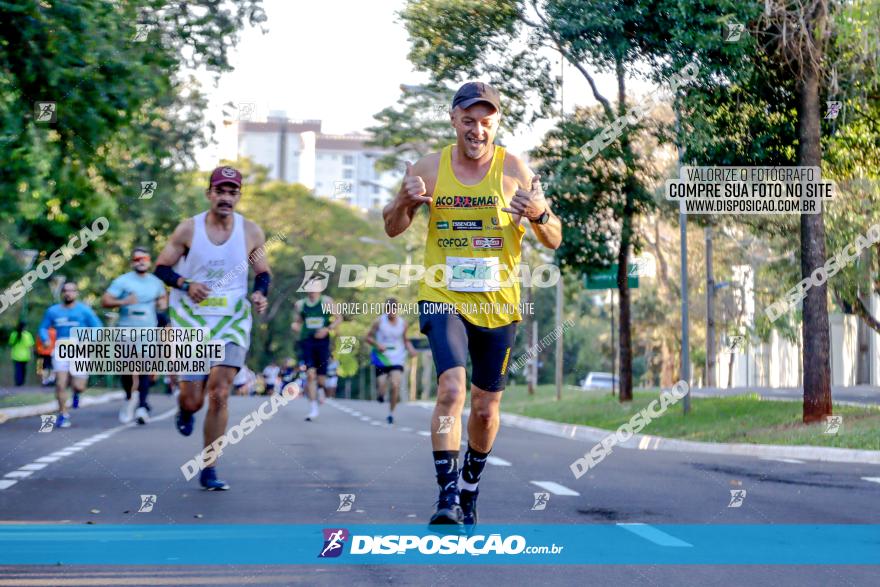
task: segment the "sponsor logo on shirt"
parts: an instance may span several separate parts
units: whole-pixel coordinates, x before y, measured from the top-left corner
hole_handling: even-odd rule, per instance
[[[482,230],[483,226],[482,220],[453,220],[452,222],[453,230]]]
[[[503,237],[472,237],[472,246],[476,249],[499,249],[503,248]]]
[[[441,196],[436,198],[435,208],[441,209],[452,208],[493,208],[497,207],[499,198],[494,196]]]
[[[468,239],[465,237],[461,237],[457,238],[437,238],[437,246],[441,248],[464,248],[468,246]]]
[[[447,221],[437,221],[436,224],[436,228],[442,230],[446,230],[450,227]]]

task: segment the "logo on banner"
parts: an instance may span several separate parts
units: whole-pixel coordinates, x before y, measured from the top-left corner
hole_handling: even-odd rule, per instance
[[[331,529],[324,528],[323,533],[324,537],[323,548],[318,557],[321,558],[334,558],[338,557],[342,554],[344,545],[349,536],[349,531],[343,528]]]

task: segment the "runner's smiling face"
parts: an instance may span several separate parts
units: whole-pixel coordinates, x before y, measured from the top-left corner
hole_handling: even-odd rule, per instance
[[[211,205],[211,212],[217,216],[223,217],[230,216],[234,211],[235,206],[241,198],[241,191],[239,187],[231,183],[221,183],[210,188],[206,193]]]
[[[452,124],[456,131],[457,137],[457,145],[461,152],[470,159],[480,159],[488,154],[497,132],[500,116],[493,106],[485,102],[479,102],[466,109],[458,107],[453,110],[452,119]]]

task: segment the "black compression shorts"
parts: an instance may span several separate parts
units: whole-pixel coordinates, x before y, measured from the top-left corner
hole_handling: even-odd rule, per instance
[[[516,336],[516,322],[496,328],[481,327],[470,323],[456,312],[441,308],[439,304],[423,301],[419,301],[420,315],[419,319],[420,331],[428,337],[438,377],[445,371],[454,367],[466,367],[468,354],[470,355],[472,366],[471,383],[481,389],[488,391],[500,391],[505,388],[508,364]]]

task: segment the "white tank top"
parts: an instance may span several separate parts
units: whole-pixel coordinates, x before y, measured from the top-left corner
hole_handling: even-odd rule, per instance
[[[233,219],[233,228],[228,240],[217,246],[208,239],[206,227],[207,211],[194,216],[194,228],[191,246],[187,254],[179,259],[173,269],[185,278],[208,285],[211,289],[211,295],[198,306],[182,291],[176,288],[171,291],[169,316],[174,327],[211,327],[211,339],[222,340],[247,348],[249,344],[251,325],[251,306],[248,298],[248,255],[243,216],[235,212]]]
[[[382,314],[379,319],[379,325],[376,334],[375,339],[377,343],[384,345],[386,349],[383,354],[387,357],[391,365],[404,366],[407,354],[404,339],[405,321],[398,315],[396,321],[392,323],[386,314]]]

